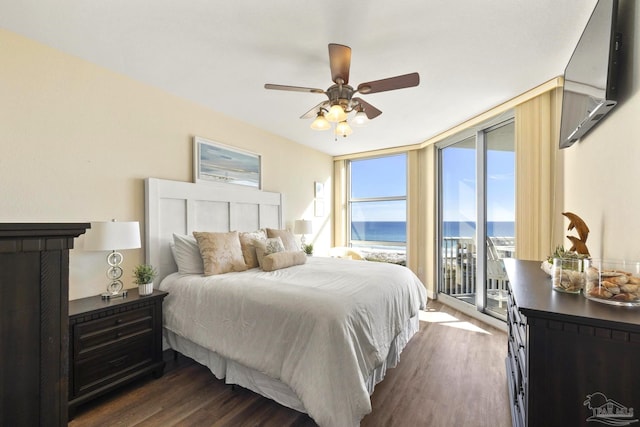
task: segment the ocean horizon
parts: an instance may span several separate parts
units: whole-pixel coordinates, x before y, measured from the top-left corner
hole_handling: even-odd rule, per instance
[[[351,240],[380,241],[387,242],[402,243],[406,242],[406,221],[352,221],[351,234]],[[475,233],[475,222],[465,221],[445,221],[443,225],[443,237],[472,237]],[[515,234],[515,223],[511,221],[492,221],[487,223],[487,235],[490,237],[513,237]]]

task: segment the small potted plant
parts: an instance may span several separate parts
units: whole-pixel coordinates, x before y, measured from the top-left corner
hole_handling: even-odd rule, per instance
[[[142,264],[135,267],[134,272],[134,282],[138,285],[139,295],[143,296],[153,294],[153,280],[157,275],[157,271],[150,265]]]
[[[311,243],[307,244],[303,244],[302,248],[303,250],[307,255],[308,256],[312,256],[313,252],[313,244]]]

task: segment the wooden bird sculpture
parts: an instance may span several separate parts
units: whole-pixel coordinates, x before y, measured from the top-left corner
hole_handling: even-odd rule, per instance
[[[590,255],[586,244],[589,232],[589,229],[584,221],[580,217],[573,213],[569,212],[565,212],[561,214],[568,218],[570,222],[567,230],[571,231],[571,230],[575,229],[578,234],[578,237],[572,236],[565,236],[572,242],[572,246],[569,251],[574,251],[580,254]]]

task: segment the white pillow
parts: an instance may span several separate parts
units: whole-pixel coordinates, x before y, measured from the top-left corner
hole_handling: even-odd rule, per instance
[[[204,274],[204,263],[195,237],[187,235],[182,235],[174,233],[173,235],[174,243],[173,251],[174,259],[178,267],[179,274]]]

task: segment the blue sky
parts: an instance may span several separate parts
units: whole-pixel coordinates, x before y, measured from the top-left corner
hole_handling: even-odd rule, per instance
[[[361,161],[355,160],[351,162],[352,192],[352,198],[358,198],[400,196],[406,196],[406,154],[399,155]],[[402,201],[394,201],[392,202],[365,202],[352,205],[352,221],[406,221],[406,203]]]
[[[475,221],[476,185],[475,149],[451,146],[443,151],[444,221]],[[352,197],[357,198],[395,196],[406,195],[406,155],[399,155],[351,162],[352,186]],[[487,221],[515,221],[514,205],[515,201],[514,152],[510,151],[489,150],[487,154]],[[406,204],[403,200],[395,202],[365,202],[352,205],[352,221],[404,221],[406,216]]]
[[[475,221],[476,185],[475,149],[451,146],[443,150],[443,183],[444,187],[443,210],[444,221]],[[487,221],[515,221],[515,214],[514,210],[515,202],[514,152],[510,151],[489,150],[487,154]]]

